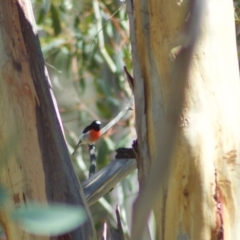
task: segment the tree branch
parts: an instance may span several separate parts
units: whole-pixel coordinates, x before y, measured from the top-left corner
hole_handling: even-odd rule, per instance
[[[115,159],[108,165],[104,168],[99,171],[88,179],[82,183],[82,187],[89,206],[92,205],[108,192],[118,183],[128,175],[136,169],[136,160],[134,159]]]

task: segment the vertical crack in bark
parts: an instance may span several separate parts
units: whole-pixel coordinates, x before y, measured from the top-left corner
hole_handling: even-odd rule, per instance
[[[217,237],[217,240],[224,240],[224,230],[223,213],[222,205],[221,198],[222,200],[221,196],[220,187],[219,189],[217,178],[217,169],[215,169],[215,192],[214,199],[216,203],[217,210],[216,211],[216,227],[215,231],[214,231]]]

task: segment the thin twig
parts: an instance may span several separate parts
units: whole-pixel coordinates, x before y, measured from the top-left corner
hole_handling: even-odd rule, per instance
[[[105,47],[104,38],[103,32],[101,31],[103,27],[102,24],[101,18],[100,9],[99,5],[98,0],[93,0],[93,7],[96,19],[96,23],[98,34],[98,43],[100,51],[102,55],[112,72],[115,73],[117,70],[117,68],[113,61],[109,55]]]
[[[101,33],[99,32],[102,32],[104,27],[108,24],[113,17],[121,10],[124,5],[121,6],[108,18],[104,24],[103,24],[101,29],[98,29],[98,31],[95,37],[90,46],[89,55],[91,52],[94,41],[95,43],[97,39],[99,34]]]
[[[132,95],[128,103],[124,109],[113,119],[105,126],[101,129],[101,135],[102,135],[107,132],[110,128],[118,122],[128,111],[132,109],[132,106],[134,98],[133,95]]]
[[[117,228],[122,235],[124,237],[122,225],[121,221],[120,212],[120,208],[118,204],[116,207],[115,213],[116,211],[117,224]]]

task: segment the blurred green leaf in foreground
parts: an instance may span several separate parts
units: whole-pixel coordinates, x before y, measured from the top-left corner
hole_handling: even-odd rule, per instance
[[[16,221],[22,229],[23,229],[27,232],[38,235],[47,235],[54,236],[63,234],[71,231],[83,224],[86,219],[86,215],[84,209],[78,206],[74,206],[58,204],[43,205],[38,203],[34,203],[31,205],[25,206],[15,210],[11,214],[12,220]]]

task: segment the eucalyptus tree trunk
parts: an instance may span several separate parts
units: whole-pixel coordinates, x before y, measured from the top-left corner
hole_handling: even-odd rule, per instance
[[[192,239],[196,240],[217,239],[240,239],[240,211],[239,207],[240,197],[240,174],[239,170],[240,156],[240,86],[235,31],[233,2],[228,0],[190,1],[180,1],[135,0],[126,2],[130,21],[130,33],[132,48],[134,83],[134,91],[136,106],[136,117],[138,140],[138,158],[140,189],[140,194],[134,205],[132,235],[132,239],[140,239],[149,211],[153,208],[157,224],[157,239],[173,240],[178,239]]]
[[[4,229],[8,240],[50,239],[50,236],[46,238],[30,235],[23,231],[10,221],[7,211],[24,205],[33,200],[43,202],[49,201],[67,203],[81,206],[86,209],[88,217],[83,226],[70,234],[71,239],[95,239],[95,234],[87,206],[83,196],[82,190],[73,169],[64,140],[56,107],[53,102],[53,98],[49,81],[38,39],[30,1],[0,0],[0,127],[0,136],[1,140],[0,149],[0,184],[5,187],[8,191],[10,198],[3,207],[0,208],[0,222]],[[67,236],[60,239],[70,239]]]

